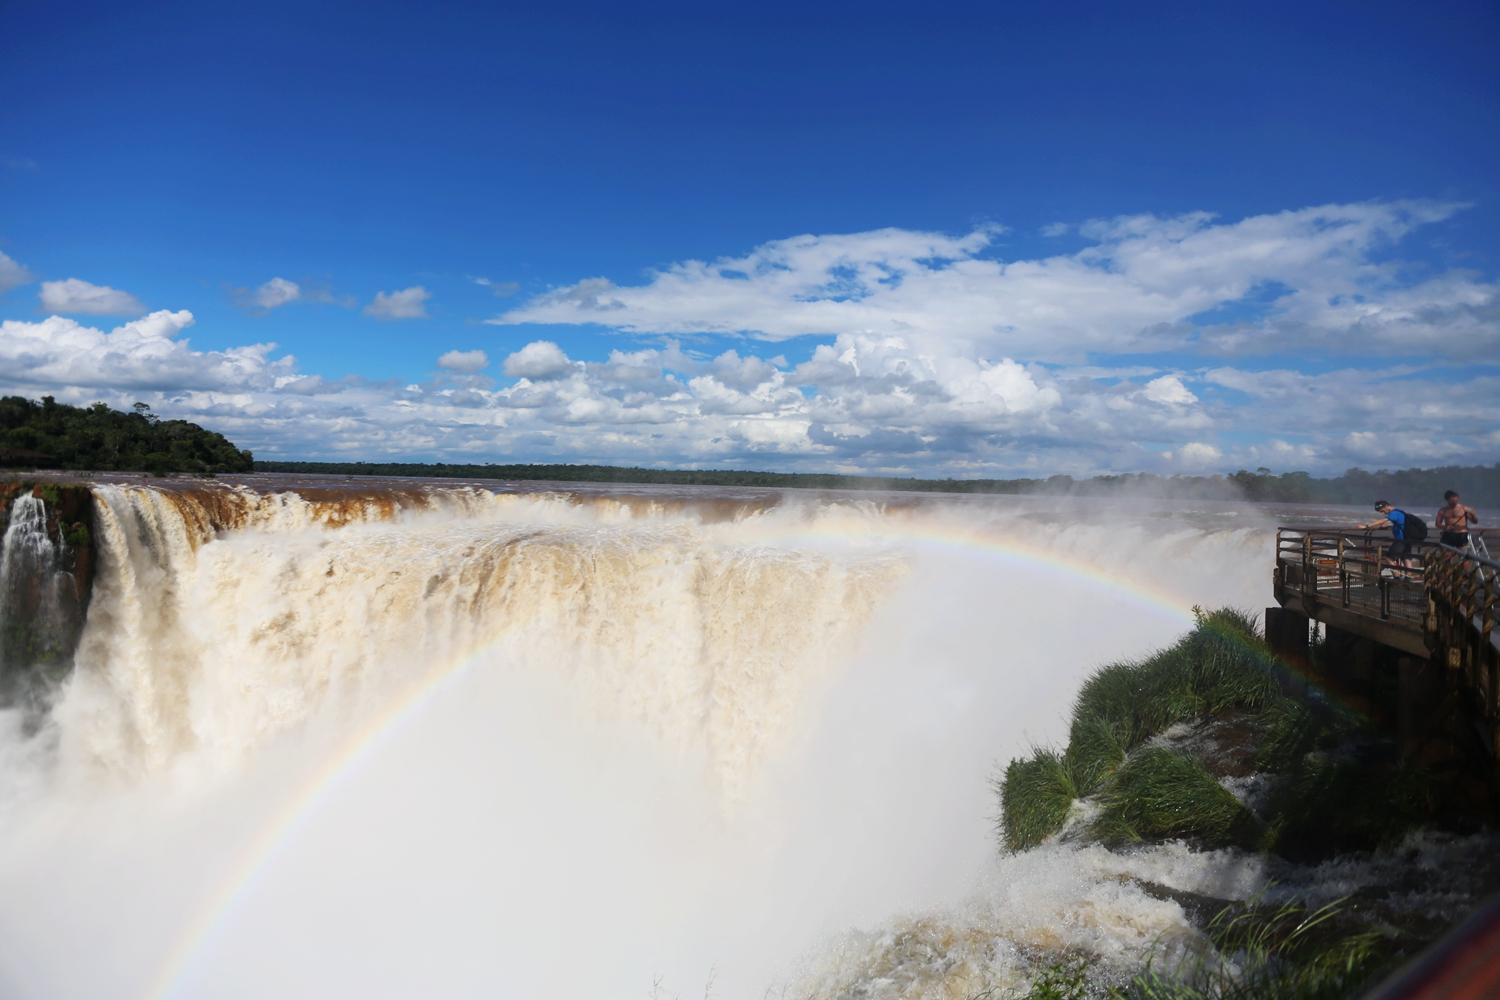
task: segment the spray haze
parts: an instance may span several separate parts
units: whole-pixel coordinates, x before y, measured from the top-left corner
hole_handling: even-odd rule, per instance
[[[288,492],[96,486],[98,573],[75,665],[37,736],[14,725],[3,746],[7,809],[0,823],[0,985],[18,997],[643,996],[653,987],[693,996],[713,974],[720,997],[760,996],[773,983],[811,995],[811,983],[869,972],[837,934],[962,901],[993,862],[991,773],[995,760],[1062,733],[1068,701],[1090,667],[1171,639],[1194,601],[1258,605],[1269,538],[1248,508],[1158,521],[998,501],[803,498],[760,491],[500,495],[469,488]]]

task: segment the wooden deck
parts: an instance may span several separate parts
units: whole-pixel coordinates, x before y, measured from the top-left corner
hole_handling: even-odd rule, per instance
[[[1350,530],[1288,526],[1278,529],[1274,593],[1282,613],[1294,616],[1291,621],[1316,621],[1423,661],[1437,671],[1408,693],[1403,675],[1402,703],[1415,699],[1416,688],[1436,686],[1443,697],[1425,699],[1449,712],[1457,704],[1469,718],[1463,728],[1480,737],[1493,762],[1500,762],[1500,630],[1495,629],[1500,593],[1500,563],[1478,552],[1500,551],[1500,534],[1475,532],[1478,549],[1458,550],[1432,541],[1409,544],[1409,552],[1393,556],[1391,537]],[[1268,637],[1276,644],[1271,621],[1268,616]],[[1414,677],[1421,673],[1416,664],[1408,667]],[[1402,711],[1409,715],[1412,707],[1403,703]]]

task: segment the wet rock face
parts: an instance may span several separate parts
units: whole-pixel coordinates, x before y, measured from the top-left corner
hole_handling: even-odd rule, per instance
[[[0,705],[23,704],[40,709],[49,691],[67,674],[85,620],[93,573],[92,492],[85,486],[20,483],[0,484],[0,620]]]

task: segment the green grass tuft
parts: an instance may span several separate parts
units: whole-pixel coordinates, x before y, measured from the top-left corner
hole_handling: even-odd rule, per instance
[[[1035,749],[1031,758],[1011,761],[999,786],[1001,801],[1001,835],[1005,847],[1013,852],[1034,847],[1061,827],[1078,792],[1061,756],[1051,750]]]
[[[1087,977],[1088,959],[1078,959],[1075,963],[1058,962],[1043,970],[1033,981],[1029,989],[1019,1000],[1090,1000],[1094,997],[1102,997],[1106,1000],[1120,1000],[1124,995],[1118,988],[1109,987],[1102,991]]]
[[[1188,683],[1210,713],[1232,707],[1257,711],[1285,701],[1278,679],[1282,669],[1275,655],[1259,635],[1255,619],[1235,609],[1222,609],[1209,613],[1196,609],[1197,626],[1184,642],[1193,650],[1189,658],[1194,670]]]
[[[1124,763],[1127,753],[1126,741],[1118,723],[1096,717],[1074,718],[1070,733],[1070,742],[1063,759],[1080,797],[1091,794]]]
[[[1168,976],[1155,970],[1152,963],[1132,982],[1131,995],[1142,1000],[1343,1000],[1356,994],[1390,970],[1404,957],[1375,930],[1342,935],[1332,932],[1330,923],[1341,910],[1338,902],[1312,911],[1294,903],[1268,912],[1252,904],[1224,909],[1204,929],[1214,949]]]
[[[1002,801],[1001,833],[1006,848],[1017,851],[1035,845],[1061,827],[1073,799],[1109,787],[1132,751],[1169,726],[1229,707],[1266,711],[1286,701],[1279,691],[1274,658],[1259,635],[1254,617],[1232,609],[1207,612],[1195,609],[1196,627],[1173,646],[1138,662],[1110,664],[1096,671],[1083,685],[1072,712],[1069,745],[1064,753],[1037,750],[1029,760],[1013,761],[998,785]],[[1147,760],[1129,787],[1137,788],[1160,765]],[[1208,793],[1206,786],[1198,790],[1199,806]],[[1156,829],[1155,820],[1138,834]],[[1123,823],[1125,814],[1116,809],[1116,819]]]
[[[1175,722],[1196,717],[1204,706],[1190,686],[1192,651],[1180,643],[1139,663],[1114,664],[1100,669],[1082,687],[1073,711],[1073,719],[1098,719],[1114,723],[1127,751]]]
[[[1267,713],[1268,729],[1256,749],[1253,765],[1255,770],[1276,774],[1283,774],[1295,768],[1307,754],[1314,750],[1323,728],[1322,722],[1308,706],[1290,701]]]
[[[1197,837],[1215,845],[1234,844],[1253,849],[1264,834],[1261,825],[1191,754],[1159,746],[1148,746],[1135,753],[1117,774],[1103,798],[1103,810],[1092,828],[1095,835],[1108,840],[1137,840],[1148,837]]]
[[[1314,857],[1340,851],[1368,850],[1397,843],[1405,834],[1429,821],[1438,809],[1436,790],[1429,776],[1408,757],[1380,760],[1341,760],[1314,754],[1301,762],[1270,801],[1268,811],[1274,818],[1268,846],[1287,856]]]

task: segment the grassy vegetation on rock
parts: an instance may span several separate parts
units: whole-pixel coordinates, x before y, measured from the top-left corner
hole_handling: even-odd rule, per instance
[[[1214,948],[1166,975],[1149,963],[1145,972],[1135,978],[1127,995],[1140,1000],[1342,1000],[1357,993],[1406,958],[1403,948],[1394,946],[1377,930],[1344,931],[1336,927],[1341,905],[1333,903],[1312,910],[1297,903],[1270,909],[1253,903],[1225,908],[1210,921],[1204,932]]]
[[[1113,840],[1139,840],[1147,838],[1191,837],[1218,844],[1234,844],[1247,848],[1256,848],[1265,830],[1255,817],[1189,752],[1161,746],[1146,746],[1131,756],[1125,766],[1117,772],[1104,797],[1104,808],[1092,827],[1096,835]]]
[[[1011,760],[1001,784],[1002,794],[1019,807],[1004,810],[1002,816],[1004,840],[1011,844],[1036,844],[1062,826],[1069,809],[1079,793],[1072,771],[1062,756],[1050,750],[1038,748],[1029,759]]]
[[[1211,847],[1236,846],[1302,858],[1385,845],[1438,816],[1445,806],[1428,776],[1358,717],[1314,693],[1293,697],[1286,694],[1288,674],[1261,637],[1255,619],[1231,608],[1196,613],[1196,627],[1172,646],[1140,661],[1105,665],[1084,683],[1073,709],[1068,747],[1060,751],[1041,747],[1010,763],[998,785],[1001,802],[1000,836],[1009,851],[1030,849],[1062,829],[1075,799],[1091,799],[1098,807],[1086,835],[1107,842],[1183,838]],[[1236,727],[1239,741],[1237,770],[1192,743]],[[1261,776],[1270,792],[1253,810],[1232,792],[1225,778]]]
[[[1346,1000],[1403,962],[1421,942],[1391,940],[1376,929],[1352,929],[1340,919],[1348,914],[1342,901],[1313,908],[1297,903],[1269,907],[1254,900],[1224,906],[1202,929],[1207,946],[1169,962],[1154,947],[1146,957],[1146,968],[1123,983],[1094,975],[1089,958],[1075,957],[1038,969],[1025,992],[990,989],[970,995],[969,1000]]]

